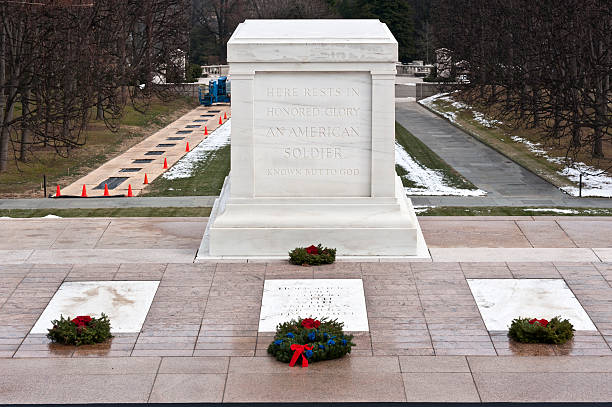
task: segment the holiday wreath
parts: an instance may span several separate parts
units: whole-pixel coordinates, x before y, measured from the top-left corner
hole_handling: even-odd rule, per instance
[[[289,252],[289,263],[297,265],[313,265],[330,264],[335,261],[336,249],[324,247],[320,244],[316,246],[312,245],[308,247],[297,247]]]
[[[527,318],[518,318],[513,320],[509,329],[508,334],[510,338],[523,343],[539,343],[562,344],[573,338],[574,334],[574,329],[572,324],[566,319],[562,320],[558,317],[555,317],[549,321],[545,319]]]
[[[274,339],[268,348],[268,352],[282,362],[288,363],[293,366],[301,359],[302,366],[306,367],[311,362],[340,358],[351,351],[351,347],[356,345],[352,342],[353,336],[343,333],[343,323],[336,320],[328,320],[323,317],[320,321],[312,318],[299,319],[293,320],[278,325]]]
[[[52,320],[53,327],[48,330],[47,337],[53,342],[69,345],[76,345],[76,346],[100,343],[112,337],[110,330],[111,328],[110,321],[106,315],[102,313],[100,318],[88,316],[79,316],[71,320],[70,317],[64,318],[61,314],[59,320]]]

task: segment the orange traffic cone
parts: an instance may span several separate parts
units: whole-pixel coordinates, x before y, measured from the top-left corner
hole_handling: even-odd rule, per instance
[[[164,162],[163,169],[168,169],[167,159],[165,158],[164,157]]]
[[[186,152],[189,152],[190,150],[189,146],[189,142],[187,142],[186,145]]]
[[[148,180],[147,175],[145,172],[144,183],[144,184],[148,184],[149,183]]]
[[[109,192],[107,184],[105,184],[104,191],[104,196],[109,196]]]
[[[83,184],[82,193],[81,197],[87,197],[86,186],[84,185]]]
[[[227,116],[226,112],[224,112],[224,116],[223,119],[226,120],[227,120]]]
[[[219,122],[218,124],[221,125],[222,123],[222,118],[220,115]]]
[[[58,185],[57,184],[56,193],[55,197],[60,197],[61,195],[60,190],[60,186]]]
[[[131,197],[133,196],[131,184],[129,184],[128,189],[127,197]]]
[[[206,126],[205,125],[204,134],[204,135],[208,135],[208,131]]]

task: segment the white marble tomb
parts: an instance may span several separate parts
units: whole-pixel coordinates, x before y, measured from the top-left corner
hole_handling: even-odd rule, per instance
[[[556,316],[569,320],[576,330],[597,330],[589,317],[563,279],[468,279],[467,281],[478,306],[486,327],[490,331],[507,331],[513,319],[520,317],[543,318],[549,320]]]
[[[412,206],[395,172],[394,133],[395,124],[394,89],[398,44],[386,25],[377,20],[248,20],[239,25],[228,43],[232,100],[231,171],[214,206],[197,259],[285,256],[294,247],[320,243],[337,248],[339,256],[429,256]]]
[[[55,294],[30,332],[36,334],[47,333],[52,326],[51,321],[60,318],[60,315],[73,318],[82,315],[88,315],[94,317],[100,317],[102,312],[110,318],[112,333],[123,333],[140,332],[159,285],[159,281],[90,281],[86,282],[64,282]]]
[[[290,279],[288,280],[265,280],[259,326],[259,332],[274,332],[278,324],[294,319],[311,317],[319,319],[325,317],[343,322],[345,331],[369,331],[368,321],[362,279]]]

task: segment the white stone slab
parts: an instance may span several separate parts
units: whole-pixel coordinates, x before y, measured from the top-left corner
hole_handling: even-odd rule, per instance
[[[338,19],[334,20],[324,19],[303,19],[287,20],[279,19],[261,20],[246,20],[244,24],[240,24],[240,32],[236,35],[237,39],[261,40],[266,39],[276,42],[285,42],[289,39],[327,40],[352,39],[389,40],[389,35],[384,25],[377,20],[350,20]]]
[[[335,319],[344,323],[344,330],[349,331],[369,331],[362,279],[297,279],[293,280],[265,280],[259,326],[259,332],[274,332],[278,324],[293,319],[309,317]]]
[[[570,320],[576,330],[596,330],[595,326],[563,279],[467,279],[468,283],[486,326],[489,331],[508,330],[512,320],[519,317],[527,317],[551,319],[556,316]]]
[[[158,287],[160,281],[92,281],[88,282],[66,282],[62,284],[32,329],[30,333],[47,333],[48,329],[52,327],[51,320],[59,319],[60,315],[74,317],[81,315],[89,315],[95,317],[99,317],[103,311],[108,316],[111,322],[111,332],[118,333],[139,332],[144,322]]]

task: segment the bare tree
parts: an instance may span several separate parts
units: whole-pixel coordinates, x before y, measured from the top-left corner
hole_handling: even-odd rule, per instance
[[[535,2],[527,0],[437,0],[434,10],[435,34],[438,44],[451,50],[455,61],[464,60],[467,66],[469,83],[462,85],[462,96],[501,107],[495,113],[501,117],[518,125],[540,129],[543,142],[565,147],[567,159],[570,163],[579,156],[590,155],[592,162],[602,168],[612,165],[611,157],[606,157],[606,147],[612,144],[612,125],[610,76],[612,72],[612,3],[600,0],[569,0],[562,4],[550,1]]]

